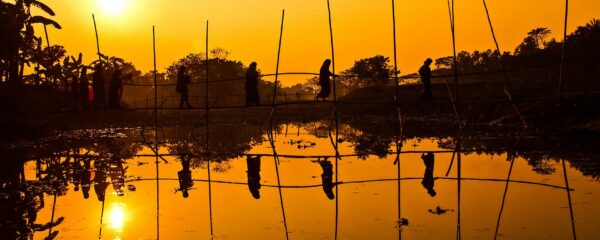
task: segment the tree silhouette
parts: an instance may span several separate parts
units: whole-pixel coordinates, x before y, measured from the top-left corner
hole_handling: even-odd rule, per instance
[[[388,84],[392,73],[392,68],[389,63],[390,61],[389,57],[385,57],[381,55],[376,55],[376,56],[359,60],[354,63],[353,67],[343,72],[344,77],[340,79],[342,83],[353,88],[361,87],[384,86]]]
[[[3,65],[7,65],[1,69],[1,74],[13,85],[23,85],[23,76],[25,65],[29,65],[33,54],[38,48],[36,43],[41,40],[35,37],[33,25],[38,24],[50,25],[61,30],[61,26],[56,22],[48,18],[41,16],[33,16],[31,13],[31,8],[36,7],[51,16],[55,15],[54,11],[42,2],[35,0],[16,0],[14,4],[2,1],[0,3],[0,18],[2,21],[1,27],[0,41],[5,44],[0,44],[0,58]]]

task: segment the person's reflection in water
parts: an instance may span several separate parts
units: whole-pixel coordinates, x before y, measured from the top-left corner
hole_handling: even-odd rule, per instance
[[[190,160],[183,156],[182,155],[181,160],[182,170],[178,171],[179,189],[175,190],[177,191],[181,191],[182,193],[183,198],[187,198],[189,197],[189,193],[188,191],[193,187],[194,183],[192,179],[192,173],[190,169]]]
[[[434,176],[433,178],[434,165],[435,161],[433,152],[422,153],[421,158],[426,166],[425,170],[424,175],[422,182],[423,187],[427,190],[428,194],[435,198],[436,194],[436,193],[434,189]]]
[[[125,177],[125,173],[126,169],[123,168],[122,158],[118,157],[115,157],[111,158],[110,169],[109,174],[111,179],[111,183],[118,196],[124,196]]]
[[[323,190],[327,197],[332,200],[336,198],[333,192],[333,188],[335,185],[333,182],[333,167],[332,163],[328,160],[328,157],[325,157],[322,161],[320,157],[316,160],[320,165],[323,171],[322,176],[321,174],[322,180],[322,184]]]
[[[88,199],[89,197],[89,193],[91,186],[91,160],[88,158],[84,158],[83,161],[83,168],[81,174],[79,176],[81,187],[82,192],[84,199]]]
[[[95,172],[94,181],[93,179],[94,185],[94,189],[98,199],[101,202],[105,200],[105,196],[106,190],[108,186],[107,177],[107,173],[108,167],[105,161],[98,159],[94,161]]]
[[[76,156],[74,159],[72,170],[73,171],[72,180],[74,187],[73,191],[79,191],[81,182],[81,176],[83,172],[83,168],[81,164],[81,158]]]
[[[247,164],[247,170],[248,186],[250,191],[252,195],[255,199],[259,199],[260,197],[260,192],[261,185],[260,181],[261,179],[260,175],[261,157],[259,156],[252,156],[248,155],[246,160]]]

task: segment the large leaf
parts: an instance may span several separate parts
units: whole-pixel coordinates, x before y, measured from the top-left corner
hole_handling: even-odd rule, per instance
[[[55,14],[53,10],[50,7],[43,3],[35,0],[33,0],[29,2],[30,4],[39,8],[45,12],[52,16],[55,16]]]
[[[50,25],[58,29],[62,29],[62,27],[56,22],[50,19],[40,16],[34,16],[30,18],[29,23],[33,24],[36,23],[40,23],[46,25]]]

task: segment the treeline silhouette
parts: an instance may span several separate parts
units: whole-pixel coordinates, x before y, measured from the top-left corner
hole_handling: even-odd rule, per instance
[[[31,16],[28,9],[33,6],[27,1],[17,1],[16,4],[2,3],[2,19],[20,15],[20,19],[3,22],[1,27],[8,32],[1,37],[9,44],[1,45],[0,66],[2,88],[27,85],[80,93],[80,98],[84,91],[81,78],[93,79],[96,67],[102,69],[101,81],[106,97],[104,105],[115,105],[109,103],[115,94],[111,90],[111,83],[116,71],[119,70],[123,87],[118,89],[120,100],[128,105],[140,107],[147,106],[154,96],[152,86],[154,82],[154,72],[143,73],[135,68],[134,64],[118,57],[99,54],[98,59],[86,65],[81,54],[76,57],[67,55],[65,48],[59,45],[42,47],[42,39],[36,37],[31,26],[37,23],[61,27],[52,20],[37,16]],[[514,84],[517,92],[552,93],[558,86],[559,67],[562,42],[548,38],[551,32],[548,28],[536,28],[529,32],[522,42],[513,52],[500,53],[490,50],[459,53],[457,65],[461,83],[481,83],[493,85],[504,81],[501,62],[509,73],[509,79]],[[566,50],[565,84],[567,91],[598,91],[600,82],[594,81],[600,73],[600,61],[596,56],[600,55],[600,50],[597,43],[600,38],[600,21],[594,19],[584,26],[580,26],[567,37]],[[210,51],[209,68],[209,98],[212,104],[223,105],[238,105],[245,100],[244,79],[247,66],[240,61],[228,59],[229,53],[226,49],[217,48]],[[393,68],[388,57],[378,55],[373,57],[357,60],[352,67],[341,72],[335,86],[339,97],[363,88],[392,86]],[[178,96],[176,89],[177,69],[181,66],[186,66],[191,79],[189,92],[192,105],[203,105],[205,82],[206,61],[204,53],[192,53],[173,63],[162,72],[158,72],[158,98]],[[311,77],[304,83],[286,87],[278,86],[277,95],[296,100],[311,100],[320,89],[318,77]],[[433,84],[444,84],[444,77],[450,77],[454,70],[452,56],[436,58],[433,73]],[[272,99],[274,83],[259,75],[259,94],[262,103],[269,103]],[[400,77],[404,83],[417,83],[418,74],[410,74]],[[32,66],[34,71],[30,74],[24,74],[26,66]],[[51,9],[42,6],[44,11],[53,15]],[[175,105],[176,99],[172,97],[171,104]],[[100,87],[94,86],[94,92]],[[11,47],[14,42],[18,47]],[[260,74],[260,62],[258,70]]]
[[[512,53],[507,51],[502,53],[490,50],[469,52],[465,51],[459,52],[457,56],[458,73],[464,75],[459,79],[463,83],[500,83],[504,81],[501,64],[509,71],[509,80],[530,93],[542,92],[555,94],[557,92],[562,46],[562,42],[555,39],[548,39],[552,31],[548,28],[536,28],[531,30],[523,40]],[[596,80],[600,74],[600,59],[596,56],[600,55],[600,48],[597,43],[600,39],[600,20],[594,19],[584,26],[580,26],[572,33],[567,36],[566,45],[565,71],[564,75],[566,80],[565,86],[568,91],[583,92],[596,91],[600,90],[600,82]],[[452,55],[435,59],[436,69],[432,70],[434,76],[452,76],[454,71]],[[442,84],[442,80],[438,78],[437,83]]]

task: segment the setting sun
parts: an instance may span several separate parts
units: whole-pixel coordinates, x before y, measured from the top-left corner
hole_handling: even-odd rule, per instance
[[[110,15],[114,16],[118,16],[122,15],[125,10],[127,9],[128,5],[128,0],[97,0],[98,4],[104,13]]]

